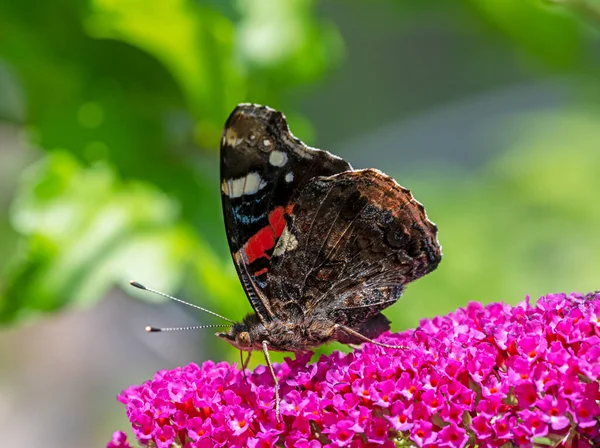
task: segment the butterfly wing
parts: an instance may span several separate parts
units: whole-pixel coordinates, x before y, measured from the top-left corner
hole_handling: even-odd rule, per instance
[[[329,177],[313,178],[302,190],[275,249],[268,276],[269,294],[280,299],[278,303],[290,313],[295,311],[306,316],[324,316],[331,321],[359,330],[368,322],[375,323],[381,333],[387,321],[379,312],[397,301],[407,283],[433,271],[441,260],[441,248],[437,240],[437,227],[428,220],[423,206],[415,200],[410,191],[400,186],[390,177],[374,169],[343,172]]]
[[[284,230],[298,194],[314,177],[331,175],[352,169],[347,162],[325,151],[309,148],[291,134],[283,114],[268,107],[242,103],[231,114],[226,123],[221,142],[221,188],[225,225],[231,253],[239,276],[246,293],[255,311],[263,322],[273,318],[273,307],[266,294],[267,278],[274,250]],[[286,315],[277,315],[282,319]]]

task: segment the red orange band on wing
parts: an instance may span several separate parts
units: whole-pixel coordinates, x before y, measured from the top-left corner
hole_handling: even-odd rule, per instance
[[[266,268],[259,269],[261,270],[255,272],[254,275],[256,277],[260,277],[262,275],[267,273],[268,272],[268,268],[264,267]]]
[[[270,256],[266,252],[274,248],[276,240],[281,236],[286,225],[286,221],[285,216],[291,214],[294,204],[290,204],[286,208],[279,206],[269,213],[268,218],[269,225],[262,228],[247,241],[242,250],[249,264],[259,258],[265,257],[270,260]]]

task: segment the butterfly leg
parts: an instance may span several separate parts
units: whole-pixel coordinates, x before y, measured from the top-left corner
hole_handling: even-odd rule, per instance
[[[242,368],[242,372],[244,377],[245,382],[248,383],[247,377],[246,374],[246,370],[248,366],[251,357],[252,351],[248,351],[248,354],[245,361],[244,362],[243,356],[243,352],[244,351],[240,350],[240,360]]]
[[[279,383],[271,363],[268,348],[268,341],[263,341],[262,344],[264,356],[274,381],[275,387],[276,415],[277,421],[281,423],[280,408],[279,387]]]
[[[358,338],[366,342],[369,342],[375,345],[386,348],[395,349],[399,349],[408,350],[409,348],[405,346],[399,345],[391,345],[378,342],[371,339],[365,336],[349,327],[340,324],[336,324],[333,328],[338,329],[346,333],[351,336]]]

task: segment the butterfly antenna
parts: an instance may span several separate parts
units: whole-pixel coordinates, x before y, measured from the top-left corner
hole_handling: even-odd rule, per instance
[[[130,285],[143,290],[168,298],[172,300],[183,304],[200,310],[207,313],[222,319],[233,324],[236,323],[235,322],[227,318],[216,313],[196,305],[182,300],[161,292],[147,287],[135,281],[130,281]],[[157,330],[160,331],[168,331],[166,330]]]
[[[207,328],[224,327],[229,327],[228,325],[220,324],[213,325],[202,325],[198,326],[176,327],[172,327],[160,328],[149,326],[145,327],[146,332],[162,332],[181,331],[194,330]]]

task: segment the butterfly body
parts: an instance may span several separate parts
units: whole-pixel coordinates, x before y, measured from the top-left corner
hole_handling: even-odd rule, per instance
[[[334,333],[334,328],[330,320],[317,317],[306,320],[296,320],[284,321],[276,319],[264,324],[260,320],[256,314],[248,314],[242,322],[234,325],[228,333],[218,333],[218,335],[229,342],[237,348],[244,351],[262,350],[263,341],[267,342],[270,350],[283,352],[292,351],[297,353],[309,351],[332,340]]]
[[[415,200],[410,191],[399,185],[390,177],[375,169],[355,170],[344,160],[325,151],[308,147],[292,135],[283,114],[271,108],[250,104],[241,104],[232,113],[226,123],[221,143],[221,190],[226,229],[233,261],[254,312],[228,331],[216,334],[241,350],[266,350],[304,352],[331,341],[349,344],[369,341],[389,329],[389,320],[380,312],[397,301],[407,283],[433,271],[441,260],[441,248],[437,240],[437,227],[427,219],[423,206]]]

